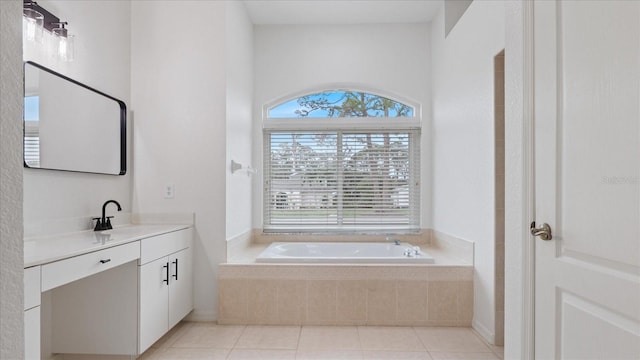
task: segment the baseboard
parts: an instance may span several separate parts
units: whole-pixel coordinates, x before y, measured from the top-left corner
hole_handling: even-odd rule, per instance
[[[490,344],[495,344],[495,334],[491,331],[481,324],[474,318],[472,321],[472,327],[484,340]]]
[[[184,318],[185,321],[198,322],[213,322],[217,321],[217,314],[214,312],[198,311],[194,310],[188,315]]]

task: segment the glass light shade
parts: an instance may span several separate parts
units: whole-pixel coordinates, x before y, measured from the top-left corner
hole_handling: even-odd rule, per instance
[[[63,61],[69,62],[74,60],[74,36],[67,33],[67,29],[63,28],[54,28],[52,31],[53,39],[52,43],[53,48],[52,55]]]
[[[44,26],[44,16],[39,12],[32,9],[25,8],[23,11],[23,37],[25,40],[40,43],[42,43],[43,34]]]
[[[57,56],[63,61],[69,62],[74,60],[74,41],[75,37],[72,35],[68,35],[66,38],[64,37],[59,38]]]

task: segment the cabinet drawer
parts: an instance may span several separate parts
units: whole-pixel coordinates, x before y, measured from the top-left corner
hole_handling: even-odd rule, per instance
[[[141,241],[141,248],[140,265],[142,265],[181,250],[191,246],[192,230],[190,227],[189,229],[181,230],[143,239]]]
[[[42,290],[43,292],[54,288],[109,269],[139,258],[140,252],[140,245],[138,241],[98,251],[44,265],[42,265]]]
[[[40,306],[41,296],[41,289],[40,266],[35,266],[28,268],[24,269],[24,310],[27,310],[36,306]]]

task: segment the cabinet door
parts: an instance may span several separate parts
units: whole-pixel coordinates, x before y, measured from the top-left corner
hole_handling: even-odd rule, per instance
[[[168,310],[169,288],[168,284],[170,274],[168,270],[170,267],[168,257],[164,257],[139,267],[139,318],[139,343],[138,352],[142,353],[169,330],[168,325]]]
[[[192,248],[187,248],[169,256],[169,262],[171,271],[171,275],[169,291],[169,328],[173,327],[193,309],[193,269],[191,257]]]
[[[24,316],[25,356],[25,360],[36,360],[41,358],[40,341],[40,305],[24,312]]]

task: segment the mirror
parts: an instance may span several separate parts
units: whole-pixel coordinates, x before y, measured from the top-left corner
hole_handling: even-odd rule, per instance
[[[124,175],[126,171],[126,106],[124,102],[33,62],[24,62],[24,167],[116,175]]]

